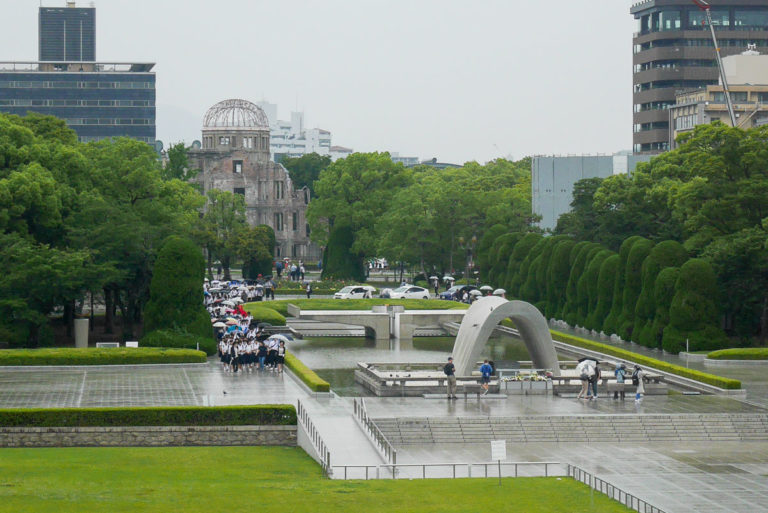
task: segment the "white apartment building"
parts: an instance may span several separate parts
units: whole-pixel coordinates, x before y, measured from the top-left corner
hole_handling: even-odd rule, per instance
[[[320,155],[332,156],[331,145],[331,132],[320,128],[304,128],[304,112],[291,112],[290,120],[279,120],[277,113],[277,105],[264,101],[256,103],[266,114],[269,120],[270,128],[270,150],[272,158],[275,162],[279,162],[286,157],[297,157],[314,152]]]

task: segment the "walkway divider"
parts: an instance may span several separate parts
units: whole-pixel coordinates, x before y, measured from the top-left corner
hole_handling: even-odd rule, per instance
[[[320,435],[319,431],[315,426],[301,400],[297,400],[297,417],[300,424],[307,434],[320,460],[321,466],[326,476],[332,477],[331,456],[330,451]]]
[[[619,502],[633,510],[642,513],[665,513],[664,510],[650,504],[646,501],[635,496],[596,476],[576,466],[567,464],[567,473],[568,476],[587,485],[591,488],[606,495],[610,498]]]
[[[566,476],[570,466],[562,463],[546,461],[542,462],[502,462],[498,462],[404,464],[354,465],[334,466],[334,478],[339,479],[436,479],[477,478],[497,478],[501,471],[501,477],[545,477]]]
[[[397,451],[372,419],[368,416],[364,398],[354,398],[354,412],[355,418],[368,437],[384,458],[385,462],[389,464],[397,464]]]

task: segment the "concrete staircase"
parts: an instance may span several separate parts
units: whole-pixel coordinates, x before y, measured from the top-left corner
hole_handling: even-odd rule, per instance
[[[605,443],[663,441],[768,441],[768,414],[679,414],[675,415],[606,415],[560,416],[406,418],[381,418],[373,420],[392,445],[408,445],[430,443],[485,443],[492,440],[505,439],[512,442],[552,442],[556,443],[579,442]]]

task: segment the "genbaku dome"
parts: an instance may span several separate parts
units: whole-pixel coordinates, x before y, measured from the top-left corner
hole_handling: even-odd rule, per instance
[[[288,257],[312,261],[320,258],[320,249],[309,240],[309,226],[306,220],[306,212],[310,199],[310,190],[306,187],[295,189],[288,172],[283,166],[270,160],[270,132],[268,118],[260,107],[248,101],[240,99],[228,99],[214,105],[205,113],[202,130],[202,148],[189,150],[190,164],[201,171],[193,181],[201,185],[204,194],[212,188],[243,195],[245,199],[247,222],[252,225],[266,224],[276,231],[276,257]]]

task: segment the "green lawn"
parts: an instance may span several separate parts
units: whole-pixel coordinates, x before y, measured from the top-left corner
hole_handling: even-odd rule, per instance
[[[331,481],[323,478],[319,467],[299,448],[236,447],[104,448],[0,449],[0,511],[32,513],[101,512],[206,512],[362,512],[456,512],[523,511],[527,513],[628,512],[626,508],[581,484],[566,478],[530,478],[504,479],[500,488],[496,479],[386,481]]]

